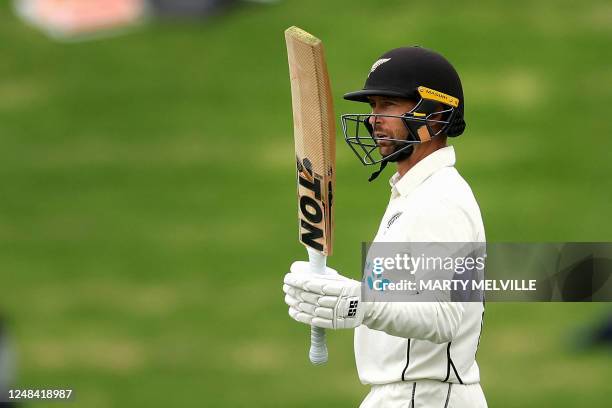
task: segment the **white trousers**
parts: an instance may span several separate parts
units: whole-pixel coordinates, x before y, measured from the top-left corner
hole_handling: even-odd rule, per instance
[[[415,382],[401,382],[372,386],[371,390],[361,404],[360,408],[429,408],[487,408],[487,403],[479,383],[466,385],[446,383],[434,380],[420,380]]]

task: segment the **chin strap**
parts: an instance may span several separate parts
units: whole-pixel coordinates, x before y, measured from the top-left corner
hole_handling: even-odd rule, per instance
[[[370,182],[371,182],[377,178],[385,168],[387,166],[388,162],[387,160],[383,160],[381,163],[379,170],[378,170],[371,174],[371,175],[368,180]]]

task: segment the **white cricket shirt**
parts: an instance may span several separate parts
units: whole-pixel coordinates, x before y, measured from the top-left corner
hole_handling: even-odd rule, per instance
[[[355,329],[354,344],[357,368],[361,382],[365,384],[380,384],[428,379],[467,384],[479,382],[479,369],[475,359],[481,331],[484,305],[477,302],[374,302],[369,304],[363,324]],[[379,242],[485,242],[485,234],[479,207],[469,186],[454,167],[455,161],[454,147],[449,146],[438,150],[421,160],[402,177],[397,172],[391,179],[391,198],[374,241]]]

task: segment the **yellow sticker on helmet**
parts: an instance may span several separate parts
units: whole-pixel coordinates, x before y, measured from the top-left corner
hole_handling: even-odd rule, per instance
[[[429,88],[422,86],[418,86],[417,90],[421,98],[429,100],[434,100],[453,107],[457,108],[459,104],[459,99],[457,98]]]

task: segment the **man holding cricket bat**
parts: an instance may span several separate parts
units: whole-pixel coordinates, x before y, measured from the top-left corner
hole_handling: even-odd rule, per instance
[[[374,242],[424,243],[430,242],[485,242],[485,235],[480,210],[469,186],[456,170],[454,148],[447,145],[447,138],[460,136],[465,129],[463,92],[458,74],[445,58],[433,51],[418,47],[403,47],[386,52],[372,65],[363,89],[343,95],[345,99],[370,104],[371,113],[342,115],[344,138],[364,165],[381,165],[369,180],[375,179],[389,163],[395,163],[396,171],[390,179],[391,197]],[[307,262],[295,262],[285,277],[283,288],[291,317],[300,322],[327,329],[355,329],[355,355],[360,381],[371,386],[371,390],[362,403],[361,407],[487,407],[480,383],[479,369],[475,357],[480,337],[484,308],[482,302],[361,302],[361,282],[347,278],[328,267],[324,275],[310,274]]]

